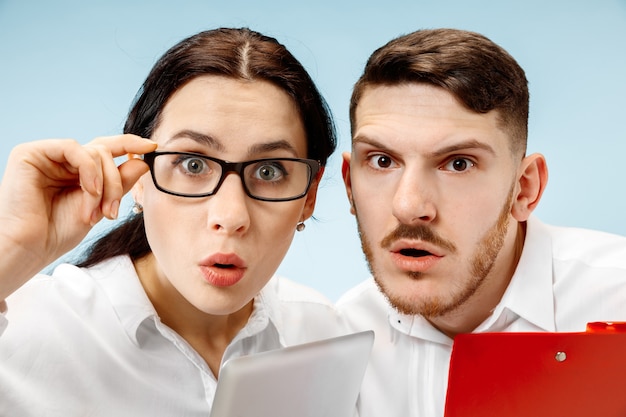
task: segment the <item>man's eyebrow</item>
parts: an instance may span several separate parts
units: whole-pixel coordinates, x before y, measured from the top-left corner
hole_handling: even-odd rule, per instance
[[[358,144],[362,144],[369,145],[375,148],[377,148],[383,151],[387,151],[391,152],[391,150],[381,142],[367,136],[361,135],[357,135],[359,136],[355,136],[352,140],[352,145]]]
[[[178,132],[169,139],[168,142],[186,138],[194,141],[202,145],[204,145],[214,149],[218,151],[224,151],[224,145],[219,141],[213,137],[209,135],[189,129],[185,129]]]
[[[479,141],[475,139],[470,139],[437,149],[428,153],[428,156],[432,158],[438,158],[456,152],[475,149],[483,150],[493,155],[496,154],[493,148],[488,144]],[[384,145],[382,142],[363,135],[353,137],[353,145],[361,143],[377,148],[385,152],[391,152],[391,149]]]
[[[488,144],[479,141],[475,139],[471,139],[440,148],[429,153],[429,157],[436,158],[441,157],[453,153],[469,150],[473,150],[477,149],[486,151],[494,156],[496,154],[493,148]]]

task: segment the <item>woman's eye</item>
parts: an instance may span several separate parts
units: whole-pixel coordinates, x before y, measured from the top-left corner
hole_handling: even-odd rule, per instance
[[[266,164],[259,167],[256,171],[256,175],[258,179],[265,181],[276,181],[282,177],[284,172],[280,167],[275,165]]]
[[[454,158],[447,162],[443,167],[445,170],[457,172],[463,172],[475,165],[472,161],[466,158]]]
[[[182,162],[183,167],[188,173],[196,175],[203,173],[205,169],[206,165],[205,161],[199,158],[189,158]]]

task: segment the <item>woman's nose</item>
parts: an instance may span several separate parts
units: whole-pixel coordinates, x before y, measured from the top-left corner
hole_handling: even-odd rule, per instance
[[[224,180],[218,191],[213,195],[209,197],[208,222],[209,228],[213,230],[223,232],[228,234],[243,233],[249,228],[250,222],[250,215],[248,205],[251,199],[246,194],[240,177],[235,173],[229,173]]]

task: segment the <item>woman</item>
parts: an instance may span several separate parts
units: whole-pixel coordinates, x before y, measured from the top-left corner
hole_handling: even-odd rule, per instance
[[[301,64],[277,41],[247,29],[220,29],[196,34],[173,47],[158,61],[147,78],[127,119],[123,135],[97,139],[84,147],[71,140],[44,141],[21,145],[11,153],[0,192],[0,249],[4,254],[0,267],[0,299],[6,299],[5,314],[0,320],[0,415],[152,415],[208,415],[221,365],[228,358],[337,335],[340,331],[330,304],[315,292],[283,279],[271,278],[286,253],[296,230],[302,230],[314,207],[317,188],[325,164],[336,145],[335,131],[325,103]],[[51,276],[29,277],[80,242],[101,217],[116,218],[121,198],[131,187],[135,201],[134,214],[95,243],[78,266],[61,264]],[[112,159],[129,153],[129,161],[117,167]]]

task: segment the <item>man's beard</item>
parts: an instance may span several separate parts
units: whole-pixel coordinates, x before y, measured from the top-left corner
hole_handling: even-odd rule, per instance
[[[469,300],[485,282],[495,263],[496,259],[502,248],[508,230],[510,210],[513,197],[514,187],[512,187],[495,224],[484,234],[472,256],[469,268],[470,281],[456,283],[455,288],[450,288],[449,298],[425,294],[420,297],[416,294],[394,294],[388,289],[376,270],[371,245],[361,227],[358,217],[358,212],[355,206],[355,214],[363,251],[365,255],[369,268],[379,289],[386,297],[391,305],[401,313],[411,315],[421,315],[427,318],[436,318],[447,314],[457,309]],[[451,242],[439,236],[427,225],[410,226],[401,224],[381,241],[381,247],[385,248],[395,241],[401,238],[416,239],[431,243],[447,250],[451,255],[457,251],[456,246]],[[409,276],[416,280],[420,279],[422,272],[406,272]]]

